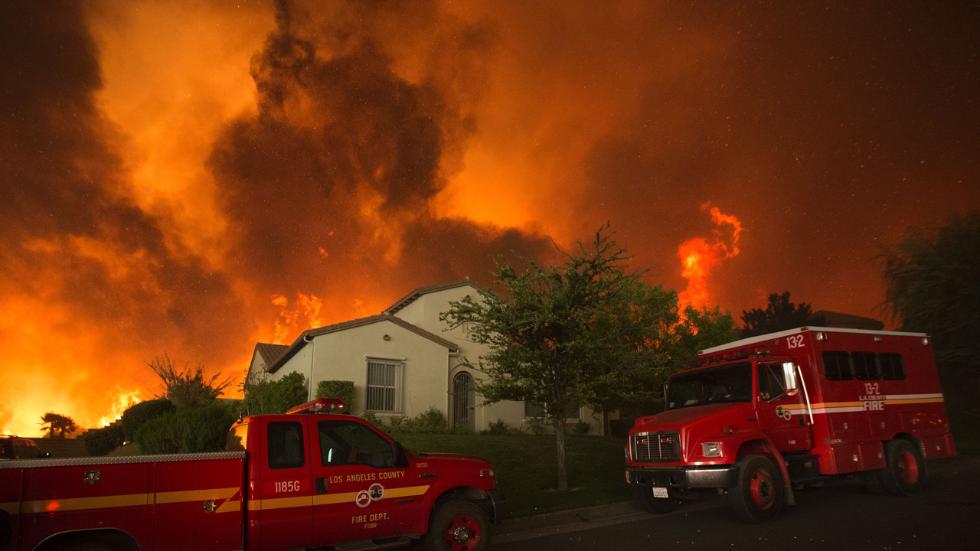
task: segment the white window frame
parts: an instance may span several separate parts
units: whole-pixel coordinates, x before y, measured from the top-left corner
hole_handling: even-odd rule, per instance
[[[365,382],[365,411],[386,414],[398,414],[404,411],[403,397],[404,391],[404,371],[405,361],[399,359],[368,357],[366,361]],[[391,397],[392,409],[379,409],[369,407],[372,405],[371,400],[372,389],[392,389]],[[373,366],[387,366],[392,368],[392,373],[389,381],[381,381],[390,384],[372,384],[371,371]]]

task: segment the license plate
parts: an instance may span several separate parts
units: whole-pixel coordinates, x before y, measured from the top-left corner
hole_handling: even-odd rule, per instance
[[[652,490],[653,496],[656,498],[665,498],[663,499],[669,498],[668,492],[668,488],[657,487],[653,487]]]

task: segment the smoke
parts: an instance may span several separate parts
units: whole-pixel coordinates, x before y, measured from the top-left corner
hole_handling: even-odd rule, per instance
[[[980,142],[980,80],[976,79],[978,9],[950,3],[905,6],[685,5],[626,1],[602,6],[563,3],[372,2],[93,2],[44,10],[16,2],[0,6],[0,187],[0,345],[5,351],[0,426],[35,433],[39,414],[52,409],[93,426],[139,388],[143,399],[160,390],[144,362],[160,354],[241,374],[255,340],[288,341],[306,327],[376,313],[413,287],[469,276],[485,283],[498,255],[546,260],[555,252],[609,221],[652,281],[682,290],[695,281],[678,261],[678,246],[699,235],[706,251],[727,259],[700,282],[699,299],[735,311],[762,304],[770,291],[784,289],[820,308],[872,315],[884,295],[874,257],[912,225],[933,228],[952,213],[980,207],[975,145]],[[715,217],[716,236],[696,209],[708,201],[752,230],[738,238],[737,225]]]

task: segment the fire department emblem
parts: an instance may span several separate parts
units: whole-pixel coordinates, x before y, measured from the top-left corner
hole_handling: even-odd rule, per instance
[[[792,412],[786,409],[782,406],[777,406],[775,410],[776,416],[785,420],[788,421],[792,418]]]
[[[368,492],[369,496],[372,501],[377,501],[383,498],[384,492],[384,487],[378,483],[374,483],[369,487]]]
[[[356,495],[355,499],[355,503],[359,508],[364,508],[370,505],[372,501],[371,496],[366,490],[362,490]]]

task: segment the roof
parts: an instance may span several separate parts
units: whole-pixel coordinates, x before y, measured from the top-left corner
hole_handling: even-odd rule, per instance
[[[267,366],[273,364],[289,349],[289,345],[268,343],[257,342],[255,346],[255,354],[262,358]]]
[[[315,337],[382,322],[390,322],[431,341],[446,348],[451,352],[459,352],[458,345],[448,340],[423,329],[402,319],[387,313],[371,316],[304,331],[287,349],[276,361],[267,368],[270,373],[274,373],[287,361]]]
[[[393,314],[407,306],[423,295],[450,289],[466,286],[475,286],[467,276],[461,280],[449,283],[418,287],[394,303],[382,312],[386,314]]]
[[[926,337],[925,333],[855,329],[827,327],[801,327],[793,329],[761,335],[747,338],[702,350],[698,354],[707,354],[771,340],[795,334],[811,331],[862,334]]]

